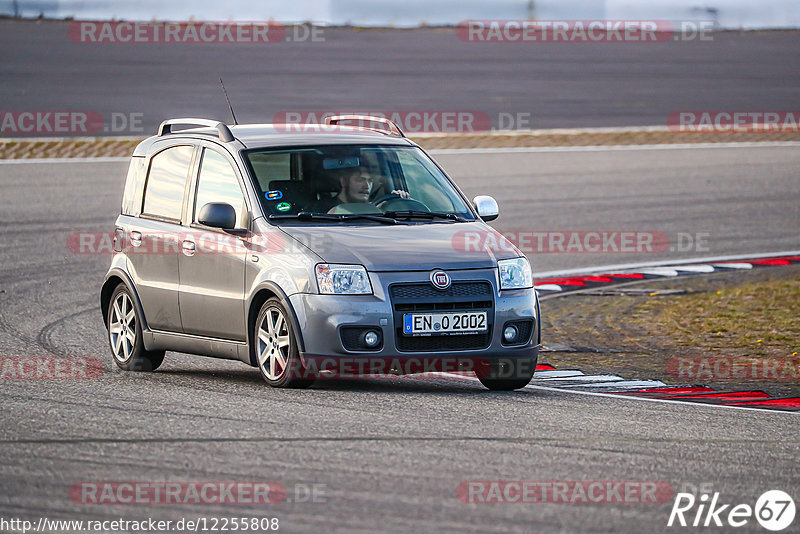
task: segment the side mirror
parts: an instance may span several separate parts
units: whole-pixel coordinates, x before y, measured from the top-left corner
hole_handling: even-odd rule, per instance
[[[206,226],[226,230],[233,229],[236,225],[236,216],[234,208],[230,205],[226,203],[207,203],[201,209],[198,218],[198,222]]]
[[[473,204],[478,214],[482,220],[488,222],[497,219],[499,215],[499,208],[495,199],[490,196],[481,195],[475,197],[473,200]]]

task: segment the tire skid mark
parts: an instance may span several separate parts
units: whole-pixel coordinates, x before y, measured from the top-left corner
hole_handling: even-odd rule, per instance
[[[48,351],[59,356],[74,356],[61,349],[52,342],[52,334],[54,330],[65,322],[69,320],[90,312],[96,312],[99,306],[95,305],[63,316],[45,325],[38,333],[36,339],[36,344]]]
[[[66,400],[63,398],[56,399],[30,395],[23,395],[7,393],[0,393],[0,398],[4,398],[20,400],[26,402],[34,401],[37,402],[49,403],[56,402],[61,405],[67,405],[81,408],[104,409],[126,413],[130,413],[130,407],[126,406],[115,406],[111,404],[99,404],[95,402],[83,402],[71,400]],[[137,405],[136,409],[137,413],[145,413],[160,416],[183,416],[197,418],[245,423],[249,420],[239,418],[209,415],[207,411],[201,411],[197,413],[185,412],[177,412],[170,406],[163,410],[152,409]],[[12,442],[0,440],[0,444]],[[271,425],[276,425],[279,423],[267,423]]]

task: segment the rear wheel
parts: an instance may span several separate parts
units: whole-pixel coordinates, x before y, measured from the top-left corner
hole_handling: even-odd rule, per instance
[[[122,369],[129,371],[139,371],[146,372],[156,370],[164,360],[165,351],[147,351],[144,346],[140,318],[130,292],[124,284],[120,283],[112,294],[107,314],[107,326],[111,350],[115,363]]]
[[[259,313],[254,327],[252,348],[262,376],[270,386],[288,388],[302,388],[309,387],[314,382],[314,378],[309,378],[299,356],[299,350],[295,335],[286,310],[278,298],[271,298],[263,304]]]
[[[491,390],[498,391],[511,391],[525,387],[533,377],[537,361],[536,358],[521,358],[517,359],[501,359],[487,363],[484,368],[476,372],[479,379],[484,386]]]

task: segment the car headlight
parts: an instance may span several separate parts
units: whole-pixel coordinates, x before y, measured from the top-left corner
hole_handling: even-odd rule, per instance
[[[325,264],[318,264],[316,267],[316,275],[320,293],[325,294],[372,294],[372,288],[366,270],[363,266],[355,265]]]
[[[511,259],[498,261],[498,265],[500,280],[500,286],[501,290],[512,289],[525,289],[533,287],[533,279],[530,264],[525,257]]]

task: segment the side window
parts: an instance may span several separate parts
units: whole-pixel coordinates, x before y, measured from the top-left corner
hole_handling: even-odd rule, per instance
[[[433,165],[425,158],[415,151],[409,150],[397,150],[397,160],[401,167],[411,197],[422,202],[433,211],[440,211],[451,212],[461,203],[455,196],[455,192],[449,187],[443,187],[442,183],[446,180]]]
[[[152,158],[146,185],[143,213],[180,220],[181,216],[184,194],[184,190],[194,148],[190,146],[180,146],[167,149]]]
[[[246,204],[235,172],[226,158],[222,155],[212,150],[204,149],[200,170],[193,220],[196,223],[200,211],[204,205],[215,202],[229,204],[236,210],[237,228],[243,228],[247,226]]]
[[[146,174],[146,158],[142,157],[132,157],[130,163],[123,194],[121,214],[125,215],[136,216],[140,214],[142,206],[142,196],[145,176]]]

